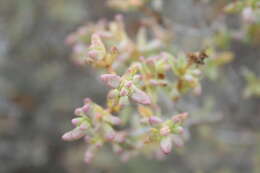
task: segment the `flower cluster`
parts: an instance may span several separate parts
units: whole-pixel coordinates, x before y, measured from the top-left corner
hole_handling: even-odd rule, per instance
[[[63,139],[67,141],[77,140],[83,137],[88,146],[85,156],[85,162],[89,164],[100,147],[107,143],[111,144],[113,149],[124,161],[140,153],[152,153],[159,158],[170,153],[173,147],[173,144],[179,147],[183,145],[183,138],[185,121],[188,117],[188,113],[172,110],[166,114],[161,107],[160,98],[162,94],[167,96],[168,101],[173,104],[179,100],[181,96],[192,90],[195,94],[200,94],[201,90],[200,81],[204,65],[208,59],[208,55],[206,51],[191,53],[184,53],[180,51],[176,51],[172,45],[172,35],[168,28],[161,25],[158,21],[153,18],[148,18],[143,20],[135,39],[130,39],[126,31],[122,15],[117,15],[114,21],[108,22],[103,20],[95,24],[86,25],[70,35],[66,41],[73,47],[74,51],[73,60],[80,65],[88,64],[97,69],[101,72],[100,79],[110,90],[107,95],[107,101],[105,107],[100,106],[88,98],[84,100],[84,105],[74,111],[77,118],[73,119],[72,123],[76,128],[64,134]],[[129,0],[130,5],[137,5],[143,1],[139,1]],[[121,2],[111,0],[110,3],[114,4]],[[176,112],[174,116],[172,112]]]

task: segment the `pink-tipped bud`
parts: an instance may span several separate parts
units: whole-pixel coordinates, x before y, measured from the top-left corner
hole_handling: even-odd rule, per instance
[[[85,135],[84,132],[83,133],[80,129],[76,128],[66,133],[62,136],[62,139],[66,141],[73,141],[79,139]]]
[[[133,100],[138,103],[141,104],[147,105],[151,104],[151,102],[150,98],[146,93],[141,90],[137,88],[134,88],[133,92],[131,96],[132,100]]]
[[[95,50],[90,50],[92,51],[88,51],[88,53],[87,53],[89,58],[96,60],[98,56],[98,52]]]
[[[175,124],[182,123],[188,118],[188,113],[186,112],[182,113],[176,115],[172,117],[172,120]]]
[[[128,94],[128,90],[124,88],[122,88],[120,92],[120,96],[127,96]]]
[[[184,143],[182,138],[180,136],[174,135],[172,138],[174,144],[178,147],[183,147]]]
[[[85,98],[83,102],[85,103],[83,104],[90,104],[92,102],[90,98]]]
[[[168,137],[165,137],[161,140],[160,145],[161,151],[165,154],[169,154],[171,152],[172,148],[172,141],[170,136],[166,136]]]
[[[160,134],[163,136],[168,136],[171,132],[170,128],[167,126],[163,126],[160,130]]]
[[[127,81],[125,85],[127,88],[131,88],[133,85],[134,84],[130,81]]]
[[[86,114],[87,114],[90,109],[90,104],[86,104],[80,109]]]
[[[82,109],[81,108],[77,108],[74,110],[74,114],[78,116],[81,116],[82,114]]]
[[[94,158],[94,154],[90,151],[86,151],[84,157],[84,162],[88,164],[91,163],[91,162],[93,159]]]
[[[161,123],[162,121],[159,117],[155,116],[151,116],[150,118],[149,116],[149,122],[151,125],[155,125]]]
[[[111,141],[113,141],[116,135],[116,133],[112,130],[110,131],[108,131],[105,135],[106,140]]]
[[[112,115],[108,116],[105,116],[105,120],[110,123],[114,125],[120,125],[122,121],[120,120],[121,119],[115,116],[110,116]]]
[[[179,126],[177,127],[176,128],[176,133],[182,135],[184,132],[184,128],[180,126]]]
[[[71,121],[74,126],[76,126],[81,122],[82,118],[73,118]]]
[[[83,131],[87,130],[88,128],[88,124],[83,122],[80,126],[79,129]]]
[[[104,74],[100,76],[100,79],[107,85],[112,88],[116,88],[119,87],[121,81],[121,77],[115,74]]]

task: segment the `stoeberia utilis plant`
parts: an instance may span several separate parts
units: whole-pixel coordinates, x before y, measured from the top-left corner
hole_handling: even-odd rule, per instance
[[[117,15],[113,21],[109,22],[103,20],[95,24],[89,24],[80,28],[69,36],[66,42],[74,48],[73,60],[78,64],[83,65],[88,64],[97,70],[100,75],[100,79],[110,90],[107,95],[106,106],[103,107],[94,102],[89,97],[85,99],[82,106],[75,109],[76,118],[72,119],[72,123],[76,128],[64,134],[62,138],[67,141],[74,141],[82,138],[88,145],[84,159],[86,163],[90,163],[100,147],[106,144],[111,144],[112,148],[123,160],[127,160],[132,157],[141,153],[145,154],[149,153],[158,157],[169,154],[174,146],[179,147],[183,145],[184,124],[188,117],[188,112],[178,112],[174,109],[166,111],[162,109],[164,102],[175,104],[185,94],[192,90],[195,94],[200,94],[201,90],[200,81],[205,61],[208,56],[204,51],[193,53],[183,53],[172,46],[172,34],[167,24],[163,24],[155,18],[159,13],[156,12],[149,17],[142,20],[141,24],[135,38],[130,38],[125,29],[125,24],[121,15]],[[147,1],[135,0],[129,0],[130,5],[122,6],[123,11],[129,8],[134,9],[140,9]],[[120,3],[124,5],[125,1],[115,0],[110,0],[109,4],[117,8],[121,8]]]

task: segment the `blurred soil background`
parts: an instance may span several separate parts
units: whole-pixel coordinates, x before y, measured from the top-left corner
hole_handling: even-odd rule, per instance
[[[241,72],[242,67],[246,67],[260,75],[260,44],[250,44],[237,40],[231,40],[230,49],[235,55],[234,61],[222,68],[217,79],[213,81],[207,79],[203,80],[203,95],[198,97],[187,97],[181,104],[183,109],[192,112],[192,118],[196,123],[190,127],[190,138],[183,149],[174,152],[164,161],[151,160],[141,156],[122,164],[115,155],[105,149],[92,165],[85,165],[82,160],[85,145],[81,142],[67,143],[61,140],[61,135],[71,128],[70,120],[73,116],[73,109],[80,105],[83,98],[90,97],[98,103],[103,104],[107,91],[89,67],[78,67],[70,61],[71,50],[64,42],[66,36],[82,24],[102,18],[112,19],[117,12],[105,7],[105,0],[0,0],[0,173],[123,173],[214,173],[260,173],[260,99],[255,97],[248,99],[244,99],[242,94],[246,84]],[[164,8],[163,13],[173,22],[175,30],[175,44],[187,51],[200,50],[204,37],[210,37],[214,31],[213,25],[226,25],[231,28],[239,27],[241,23],[238,16],[232,15],[219,19],[221,8],[226,1],[222,0],[215,1],[183,0],[164,0]],[[132,13],[125,14],[129,32],[131,33],[140,14]]]

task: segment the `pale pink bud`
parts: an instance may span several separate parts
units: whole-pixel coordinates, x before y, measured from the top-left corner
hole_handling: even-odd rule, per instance
[[[128,90],[124,88],[122,88],[120,92],[120,96],[124,96],[128,95]]]
[[[87,51],[89,52],[87,53],[89,58],[94,59],[96,60],[98,56],[98,51],[94,50],[89,50],[91,51]]]
[[[133,84],[131,81],[127,81],[125,85],[127,88],[131,88]]]
[[[80,129],[76,128],[66,133],[62,136],[62,139],[66,141],[71,141],[79,139],[85,135],[84,132],[83,133]]]
[[[158,124],[162,122],[162,121],[159,117],[155,116],[151,116],[150,118],[149,116],[149,123],[152,125]]]
[[[85,103],[83,104],[90,104],[92,102],[90,98],[85,98],[83,102]]]
[[[91,163],[92,159],[93,161],[94,155],[90,150],[89,152],[88,149],[85,153],[84,158],[84,162],[88,164]]]
[[[113,130],[109,130],[111,131],[106,132],[105,136],[106,140],[111,141],[113,141],[114,137],[115,139],[116,134]]]
[[[141,90],[137,88],[134,88],[133,92],[131,96],[132,99],[136,102],[140,104],[148,105],[152,103],[151,102],[150,98],[146,93]]]
[[[174,135],[173,135],[172,139],[174,144],[178,147],[182,147],[184,144],[183,140],[180,136]]]
[[[175,124],[182,123],[188,118],[188,113],[186,112],[182,113],[176,115],[172,117],[172,120]]]
[[[82,109],[80,108],[76,108],[74,112],[75,115],[80,116],[82,115]]]
[[[110,87],[112,88],[116,88],[119,87],[121,81],[121,77],[115,74],[104,74],[102,75],[101,75],[100,79],[106,84]]]
[[[179,126],[177,127],[176,128],[176,133],[182,135],[184,132],[184,128],[180,126]]]
[[[80,118],[74,118],[71,120],[72,124],[76,126],[77,125],[81,122],[82,119]]]
[[[162,136],[166,136],[170,134],[171,132],[170,128],[168,126],[164,126],[160,129],[160,133]]]
[[[88,127],[87,123],[84,123],[84,122],[80,125],[79,129],[83,131],[88,129]]]
[[[116,154],[120,154],[124,151],[123,148],[116,144],[117,145],[113,145],[113,150]]]
[[[172,141],[170,136],[166,136],[168,137],[165,137],[161,140],[160,145],[161,151],[165,154],[169,154],[171,152],[172,148]]]
[[[108,115],[109,116],[105,116],[105,120],[110,123],[114,125],[120,125],[121,124],[121,120],[117,117],[116,116],[112,116]]]
[[[90,104],[86,104],[80,109],[86,114],[87,114],[90,108]]]

